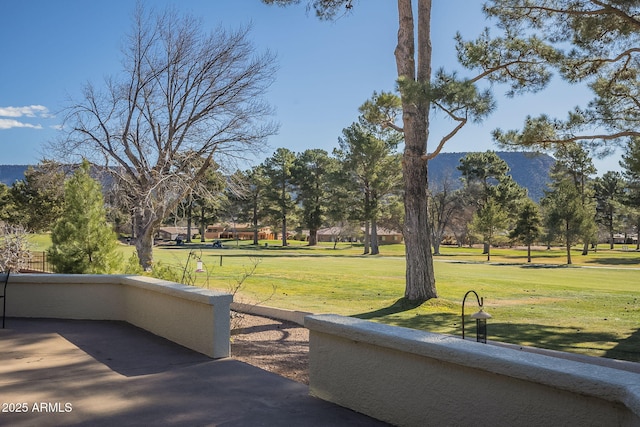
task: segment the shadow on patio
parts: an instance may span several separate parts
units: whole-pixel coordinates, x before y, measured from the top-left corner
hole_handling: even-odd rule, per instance
[[[0,330],[0,394],[5,412],[0,412],[0,424],[16,426],[91,425],[223,425],[228,426],[283,425],[327,426],[342,425],[365,426],[386,424],[310,396],[306,386],[232,359],[214,360],[123,322],[7,318],[7,329]]]

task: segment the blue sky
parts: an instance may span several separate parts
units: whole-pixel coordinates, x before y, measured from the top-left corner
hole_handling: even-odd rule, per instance
[[[280,134],[271,137],[265,155],[270,155],[276,147],[285,147],[297,152],[310,148],[322,148],[330,152],[335,147],[343,129],[358,119],[358,108],[374,91],[393,90],[396,74],[394,56],[397,28],[396,2],[391,0],[357,0],[352,13],[334,22],[320,22],[303,5],[285,8],[264,5],[258,0],[154,0],[146,3],[160,9],[169,4],[201,18],[205,27],[252,25],[251,37],[258,51],[269,49],[277,55],[279,71],[266,97],[276,110],[275,120],[280,123]],[[61,123],[61,112],[71,98],[78,99],[85,82],[101,85],[106,76],[118,73],[121,65],[120,49],[125,34],[129,29],[135,0],[1,0],[0,5],[0,153],[0,164],[34,164],[44,157],[53,157],[53,153],[43,152],[43,143],[57,137]],[[446,145],[445,152],[480,151],[497,148],[491,140],[491,131],[497,127],[505,129],[519,128],[528,114],[536,116],[541,113],[563,118],[574,105],[586,103],[591,97],[584,88],[569,86],[557,81],[543,93],[510,99],[503,97],[501,88],[495,88],[498,110],[481,125],[469,125]],[[481,0],[435,0],[432,19],[434,68],[457,69],[452,39],[457,30],[467,38],[475,37],[487,24],[480,10]],[[455,125],[445,117],[436,115],[432,120],[430,148]],[[619,155],[595,162],[599,173],[618,169]]]

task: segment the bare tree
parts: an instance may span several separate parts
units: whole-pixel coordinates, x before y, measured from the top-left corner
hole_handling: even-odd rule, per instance
[[[428,204],[428,225],[431,232],[433,251],[433,255],[440,255],[440,245],[447,229],[456,213],[463,210],[463,203],[461,191],[456,189],[456,184],[451,174],[451,170],[439,180],[430,182]]]
[[[90,84],[85,85],[82,100],[70,106],[66,119],[67,138],[56,146],[57,152],[74,156],[83,155],[100,164],[106,164],[115,184],[126,196],[126,202],[133,217],[134,240],[141,266],[148,271],[152,266],[153,233],[163,219],[206,174],[215,161],[222,166],[259,148],[266,137],[275,133],[277,126],[265,120],[273,111],[261,98],[274,79],[274,57],[268,52],[258,56],[248,38],[249,28],[230,31],[219,28],[208,34],[196,18],[189,16],[181,16],[171,9],[161,13],[148,12],[140,5],[134,13],[132,30],[125,41],[122,74],[106,80],[106,86],[102,91]]]

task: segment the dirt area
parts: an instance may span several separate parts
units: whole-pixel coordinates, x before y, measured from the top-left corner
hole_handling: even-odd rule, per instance
[[[308,365],[309,333],[307,329],[295,323],[233,312],[231,324],[231,353],[233,358],[263,369],[305,384],[309,383]]]

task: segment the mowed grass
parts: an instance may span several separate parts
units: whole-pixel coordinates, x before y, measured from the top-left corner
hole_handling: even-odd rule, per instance
[[[180,271],[184,269],[190,253],[202,259],[206,272],[194,273],[196,260],[192,255],[186,276],[195,277],[197,285],[232,292],[257,262],[256,270],[245,278],[234,300],[314,313],[336,313],[406,327],[447,334],[461,335],[461,300],[467,291],[474,290],[484,298],[485,309],[494,317],[488,323],[489,340],[640,362],[640,251],[618,249],[612,250],[600,248],[584,257],[577,247],[573,252],[574,266],[567,266],[563,249],[534,251],[532,264],[526,263],[526,251],[522,249],[492,249],[492,262],[488,263],[479,248],[441,248],[442,255],[435,257],[435,272],[439,297],[414,307],[402,299],[405,285],[404,247],[400,245],[382,246],[379,256],[363,256],[361,246],[325,244],[311,248],[300,242],[291,242],[291,246],[282,249],[277,242],[262,242],[258,248],[243,242],[225,242],[225,249],[213,249],[207,245],[159,246],[154,249],[155,260]],[[472,294],[467,300],[465,311],[470,314],[477,310],[477,303]],[[466,330],[469,335],[475,334],[474,322],[467,317]],[[126,258],[133,252],[133,247],[121,246]]]

